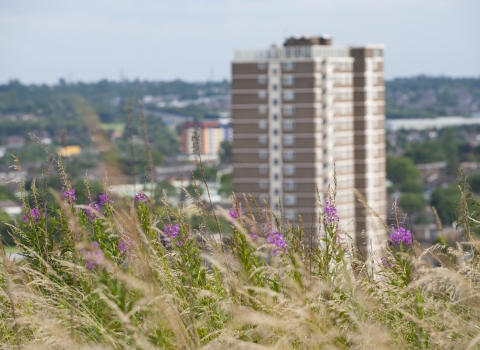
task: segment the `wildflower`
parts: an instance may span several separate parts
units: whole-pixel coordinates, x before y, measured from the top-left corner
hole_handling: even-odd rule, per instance
[[[229,212],[230,217],[235,220],[237,220],[239,217],[239,215],[237,211],[232,207]]]
[[[399,246],[408,247],[412,247],[413,245],[413,241],[411,233],[411,231],[406,229],[402,227],[397,228],[396,230],[392,225],[391,230],[390,239],[389,244],[397,247]]]
[[[336,205],[332,202],[326,202],[324,208],[324,222],[326,226],[332,226],[336,225],[339,221],[339,219]]]
[[[249,234],[250,237],[254,239],[257,239],[258,238],[258,234],[254,231],[252,230]]]
[[[388,260],[387,260],[384,256],[381,260],[383,266],[389,267],[389,268],[393,267],[393,264]]]
[[[120,252],[125,252],[127,250],[127,246],[123,241],[119,241],[118,246]]]
[[[82,251],[83,259],[88,269],[92,270],[93,269],[98,266],[102,265],[104,259],[104,255],[102,251],[99,247],[99,246],[98,242],[94,241],[92,244],[92,249],[88,250],[86,250],[82,249]]]
[[[144,203],[148,202],[148,197],[143,192],[139,192],[135,195],[134,200],[136,202],[140,202]]]
[[[97,203],[92,203],[94,204],[89,204],[85,210],[87,217],[88,215],[89,222],[91,222],[98,217],[95,212],[99,210],[99,207]]]
[[[169,238],[172,239],[176,238],[178,237],[179,229],[179,225],[174,225],[166,224],[164,230],[165,235]]]
[[[37,208],[32,208],[29,213],[23,215],[22,220],[23,218],[23,222],[28,222],[31,217],[35,223],[36,222],[40,221],[41,217],[45,218],[46,217],[46,213],[43,212],[43,213]]]
[[[280,249],[280,251],[282,251],[286,252],[287,251],[286,246],[286,242],[283,237],[281,233],[280,233],[276,231],[268,234],[267,235],[267,242],[276,246],[279,250],[275,249],[272,252],[273,255],[277,255]]]
[[[76,201],[75,190],[73,188],[67,191],[66,192],[64,187],[62,187],[62,192],[63,190],[62,196],[62,200],[67,200],[67,202],[69,205]]]
[[[102,206],[108,204],[106,203],[113,204],[113,200],[109,200],[109,199],[106,193],[101,193],[99,196],[99,205]]]

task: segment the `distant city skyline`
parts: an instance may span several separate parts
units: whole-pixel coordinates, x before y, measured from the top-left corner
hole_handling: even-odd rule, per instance
[[[293,35],[304,36],[332,34],[333,45],[361,45],[367,37],[372,44],[381,43],[386,45],[385,55],[388,63],[385,68],[386,79],[424,74],[432,76],[480,77],[480,48],[477,43],[480,24],[476,17],[480,14],[480,2],[473,0],[459,2],[454,0],[394,1],[367,0],[363,1],[347,0],[332,1],[316,0],[255,0],[234,1],[206,0],[202,1],[184,0],[175,2],[144,0],[135,1],[117,0],[70,2],[47,0],[40,2],[29,0],[10,1],[0,0],[0,84],[16,78],[23,83],[56,83],[61,78],[71,81],[92,82],[105,79],[117,81],[121,79],[202,81],[230,79],[230,66],[233,50],[252,47],[264,47],[274,44],[281,45],[285,37]]]

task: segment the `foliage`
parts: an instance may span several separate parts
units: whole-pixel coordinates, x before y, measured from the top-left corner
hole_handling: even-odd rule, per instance
[[[442,222],[450,224],[456,220],[456,212],[455,207],[457,206],[460,199],[460,194],[458,190],[458,186],[454,184],[444,187],[437,187],[431,195],[430,204],[436,209],[439,216]]]
[[[222,195],[226,197],[232,196],[231,195],[233,191],[233,174],[229,173],[230,174],[223,174],[220,179],[220,188],[218,192]]]
[[[11,226],[23,260],[13,263],[3,256],[0,278],[0,341],[8,348],[156,348],[171,349],[218,348],[285,348],[300,349],[333,348],[353,349],[358,348],[467,348],[476,344],[480,301],[477,292],[479,251],[469,228],[478,221],[477,214],[460,209],[459,216],[465,238],[471,245],[466,253],[448,247],[448,252],[462,259],[462,266],[432,268],[417,251],[410,232],[394,214],[388,246],[363,257],[356,245],[341,229],[343,220],[338,214],[333,191],[326,192],[320,219],[323,224],[316,243],[303,227],[269,211],[256,213],[252,202],[239,203],[234,196],[229,214],[213,213],[196,199],[189,212],[163,205],[158,212],[145,193],[137,193],[134,203],[112,203],[105,188],[102,196],[90,207],[79,206],[73,198],[69,181],[63,174],[60,183],[64,191],[59,207],[44,210],[39,204],[44,201],[35,182],[31,184],[32,201],[25,202],[23,221]],[[463,201],[475,205],[467,192],[460,192]],[[458,185],[462,191],[468,190],[461,178]],[[91,191],[87,181],[86,193]]]
[[[193,175],[196,180],[198,181],[202,181],[204,175],[207,182],[213,181],[216,181],[217,177],[218,168],[215,166],[203,166],[203,176],[202,174],[202,170],[198,165],[193,171]]]
[[[447,162],[447,167],[446,172],[451,175],[456,174],[459,167],[458,147],[452,130],[450,127],[445,130],[444,142],[444,146],[445,154]]]
[[[16,200],[15,192],[8,186],[6,185],[0,185],[0,201],[9,200]]]
[[[232,160],[232,143],[228,141],[222,141],[220,145],[219,154],[220,161],[221,163],[230,164]]]
[[[386,81],[386,116],[388,119],[407,118],[432,118],[440,116],[447,116],[456,115],[471,116],[472,113],[480,109],[480,79],[476,78],[457,78],[417,76],[409,78],[397,78],[392,80]],[[464,102],[469,100],[469,104]]]

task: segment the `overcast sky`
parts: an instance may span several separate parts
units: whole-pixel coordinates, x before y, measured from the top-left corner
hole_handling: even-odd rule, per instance
[[[480,76],[480,0],[472,0],[268,0],[81,0],[0,0],[0,84],[15,78],[26,83],[56,83],[61,76],[69,80],[90,82],[105,78],[119,80],[122,72],[127,79],[169,80],[178,78],[189,81],[205,81],[212,77],[216,80],[230,77],[230,62],[235,48],[264,48],[274,43],[281,44],[285,36],[331,34],[334,45],[361,45],[369,43],[386,44],[386,78],[411,76],[419,74],[457,76]]]

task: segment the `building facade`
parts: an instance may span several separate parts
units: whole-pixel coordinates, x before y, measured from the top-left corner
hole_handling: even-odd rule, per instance
[[[182,153],[185,155],[195,155],[192,138],[195,128],[198,128],[200,139],[200,152],[202,156],[209,156],[214,158],[218,158],[221,143],[224,141],[232,141],[233,135],[230,118],[220,118],[213,120],[206,120],[199,122],[193,122],[193,121],[185,123],[182,127]]]
[[[386,219],[384,111],[383,45],[370,45],[363,47],[333,47],[329,37],[291,38],[286,40],[283,47],[272,47],[268,49],[235,51],[232,67],[232,106],[234,191],[239,198],[250,193],[260,204],[268,199],[269,206],[276,211],[280,210],[278,204],[281,200],[285,216],[292,221],[301,215],[305,224],[317,228],[320,208],[317,198],[316,188],[323,194],[334,181],[334,171],[337,183],[337,193],[336,200],[342,229],[358,237],[363,230],[371,240],[378,241],[382,239],[381,226],[357,199],[354,188],[363,195],[370,206],[382,219]]]

